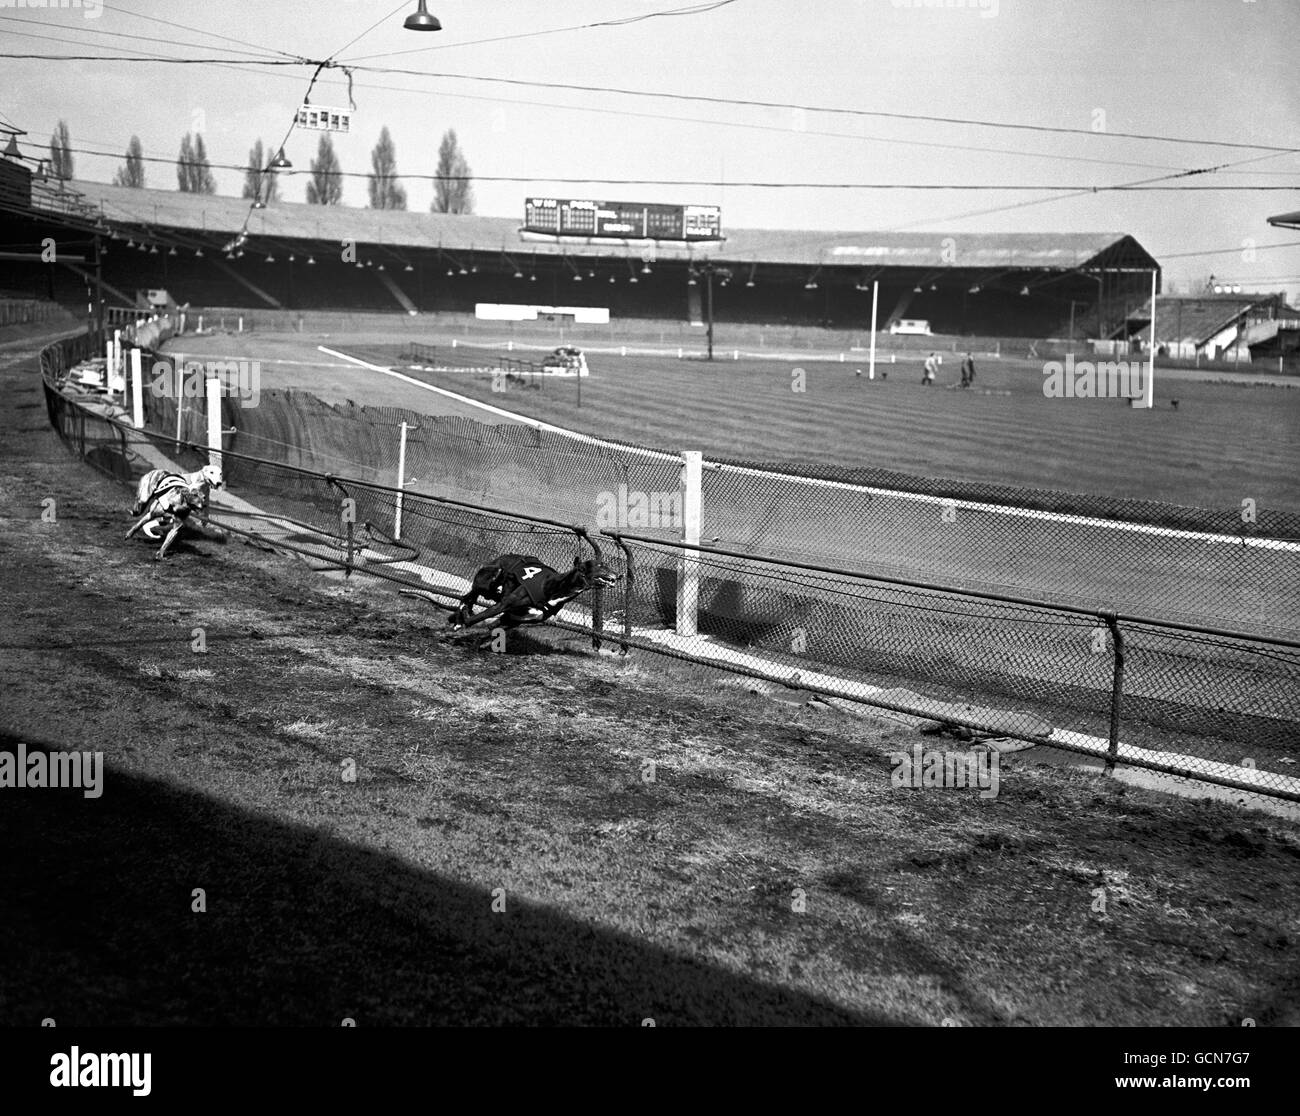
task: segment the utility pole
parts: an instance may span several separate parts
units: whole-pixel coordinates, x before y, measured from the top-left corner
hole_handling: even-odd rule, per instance
[[[708,262],[701,266],[706,278],[705,300],[706,304],[707,346],[707,359],[711,362],[714,358],[714,317],[713,294],[713,281],[715,270],[724,284],[731,279],[732,273],[730,269],[724,268],[715,268],[714,263]]]
[[[706,309],[707,331],[707,359],[711,362],[714,358],[714,328],[713,305],[713,267],[708,263],[705,267],[706,277]]]
[[[102,278],[102,262],[101,239],[100,234],[96,233],[94,239],[95,298],[94,315],[94,327],[97,332],[102,332],[104,325],[104,306]]]

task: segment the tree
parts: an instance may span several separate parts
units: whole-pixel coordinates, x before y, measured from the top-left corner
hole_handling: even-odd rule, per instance
[[[267,169],[267,154],[270,148],[264,149],[260,137],[249,151],[249,161],[242,193],[244,199],[255,199],[260,197],[266,204],[279,199],[279,183],[277,174]]]
[[[440,143],[434,201],[431,208],[434,213],[473,214],[473,196],[471,170],[459,146],[455,130],[450,128],[444,135]]]
[[[138,136],[132,135],[126,153],[124,166],[117,171],[113,181],[113,185],[135,188],[143,188],[145,184],[145,172],[143,160],[142,146]]]
[[[311,175],[306,188],[306,199],[309,204],[336,205],[341,202],[342,192],[341,169],[330,136],[324,133],[320,139],[317,158],[312,160],[310,165]]]
[[[371,209],[383,209],[404,210],[408,207],[405,189],[399,184],[396,172],[395,148],[388,128],[383,126],[378,141],[372,152],[372,171],[368,180],[369,202]]]
[[[73,160],[69,130],[66,121],[60,119],[50,142],[50,173],[55,179],[68,180],[73,179]]]
[[[178,186],[181,192],[205,194],[216,194],[216,186],[201,133],[194,135],[193,141],[189,133],[183,138],[177,165]]]

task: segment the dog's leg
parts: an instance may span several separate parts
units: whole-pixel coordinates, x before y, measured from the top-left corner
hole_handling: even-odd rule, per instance
[[[183,521],[178,520],[166,536],[159,550],[155,556],[155,560],[160,560],[164,558],[168,549],[179,534],[184,525]]]
[[[472,578],[468,592],[459,598],[460,607],[449,615],[450,624],[454,631],[465,627],[474,607],[480,598],[491,599],[491,590],[500,576],[500,568],[493,566],[484,566],[479,568]]]
[[[519,607],[528,600],[525,596],[522,601],[514,599],[515,595],[511,593],[501,602],[496,604],[475,616],[471,616],[467,612],[458,627],[463,628],[474,626],[508,612]]]
[[[128,531],[124,537],[128,540],[147,523],[153,518],[151,513],[146,512]]]

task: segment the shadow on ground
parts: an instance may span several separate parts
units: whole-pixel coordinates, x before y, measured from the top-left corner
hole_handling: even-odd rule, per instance
[[[80,790],[7,789],[0,817],[0,891],[7,897],[0,932],[0,1024],[33,1026],[48,1017],[67,1025],[338,1025],[347,1016],[364,1025],[640,1025],[647,1017],[659,1024],[767,1025],[892,1024],[891,1019],[847,1011],[823,1000],[756,982],[506,896],[506,913],[492,913],[492,885],[471,886],[305,828],[234,809],[201,795],[109,769],[100,799],[86,799]],[[206,914],[191,911],[195,887],[206,891]],[[0,749],[16,754],[19,738],[3,734]],[[45,746],[28,739],[28,752]]]

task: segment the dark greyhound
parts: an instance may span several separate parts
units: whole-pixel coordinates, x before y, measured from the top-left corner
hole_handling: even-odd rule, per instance
[[[143,502],[143,513],[128,531],[125,537],[129,539],[138,532],[152,540],[163,539],[154,559],[163,559],[192,513],[201,510],[201,496],[189,488],[177,477],[179,483],[161,486]]]
[[[473,577],[469,591],[460,598],[460,606],[449,617],[451,630],[460,630],[500,617],[500,627],[512,629],[524,624],[537,624],[552,618],[568,603],[595,585],[611,586],[617,583],[617,577],[601,559],[575,559],[572,569],[561,573],[534,556],[506,554],[479,568]],[[437,603],[433,594],[418,590],[403,590],[401,595],[418,596]],[[475,616],[472,611],[480,597],[495,603]]]

